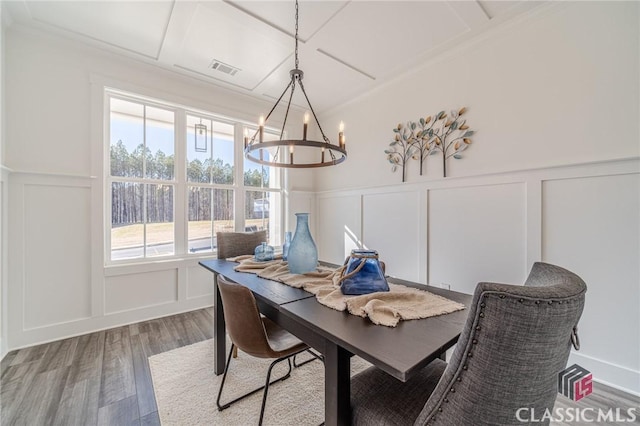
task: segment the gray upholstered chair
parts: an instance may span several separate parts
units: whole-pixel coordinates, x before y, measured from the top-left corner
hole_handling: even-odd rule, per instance
[[[217,259],[226,259],[242,255],[253,254],[255,248],[263,242],[267,242],[267,230],[252,232],[241,233],[243,232],[216,232],[217,248]]]
[[[572,342],[576,345],[575,330],[584,306],[586,285],[577,275],[560,267],[543,263],[535,263],[524,286],[482,282],[477,285],[469,311],[469,315],[449,364],[441,360],[435,360],[408,381],[404,383],[373,367],[352,378],[352,419],[354,425],[474,425],[521,424],[516,416],[517,409],[525,407],[539,413],[553,408],[557,392],[558,373],[565,369]]]

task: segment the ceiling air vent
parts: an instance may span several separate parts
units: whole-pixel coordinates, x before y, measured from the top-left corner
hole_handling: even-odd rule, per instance
[[[235,76],[240,70],[240,69],[224,63],[218,60],[214,59],[210,64],[210,68],[216,71],[218,71],[231,76]]]

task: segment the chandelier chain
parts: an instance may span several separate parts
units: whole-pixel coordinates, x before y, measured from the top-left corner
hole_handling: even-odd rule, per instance
[[[339,135],[338,145],[333,145],[325,133],[312,106],[302,81],[304,74],[299,68],[299,1],[295,0],[295,48],[294,52],[295,68],[290,71],[290,81],[258,128],[249,143],[245,138],[245,157],[253,162],[269,166],[293,168],[302,168],[321,167],[341,164],[346,158],[347,154],[344,146],[342,132]],[[304,123],[304,134],[303,139],[283,139],[296,87],[296,83],[300,85],[300,89],[322,136],[322,142],[307,139],[307,122]],[[287,92],[289,92],[288,99],[281,130],[278,140],[263,140],[263,127],[282,100]],[[294,163],[294,147],[300,147],[322,149],[320,161]],[[263,158],[263,150],[276,148],[270,159]],[[285,147],[289,147],[289,162],[284,158],[280,162],[280,156],[286,152]],[[329,161],[324,160],[328,150]],[[255,142],[259,133],[261,140]],[[257,151],[260,155],[256,156]]]
[[[296,0],[295,5],[295,69],[299,69],[298,48],[298,31],[299,11],[298,0]]]

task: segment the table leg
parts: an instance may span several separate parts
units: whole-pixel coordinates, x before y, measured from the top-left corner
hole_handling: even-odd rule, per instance
[[[218,273],[214,273],[214,342],[215,346],[214,351],[214,371],[216,375],[220,375],[224,373],[226,359],[225,355],[226,349],[226,328],[221,297],[217,284]]]
[[[325,358],[325,425],[330,426],[341,425],[349,425],[351,421],[350,392],[350,358],[351,354],[343,348],[331,342],[327,342],[326,350],[324,354]]]

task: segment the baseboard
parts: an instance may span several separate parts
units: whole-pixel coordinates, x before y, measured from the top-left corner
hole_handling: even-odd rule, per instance
[[[576,352],[572,352],[569,358],[568,365],[577,364],[593,373],[593,380],[608,386],[636,396],[640,396],[640,372],[626,367],[617,365]]]
[[[154,319],[173,315],[213,306],[213,298],[210,294],[188,300],[113,314],[85,319],[33,329],[21,331],[10,337],[11,346],[10,351],[47,343],[73,337]],[[8,348],[5,348],[6,340],[3,344],[2,350],[6,352]]]

